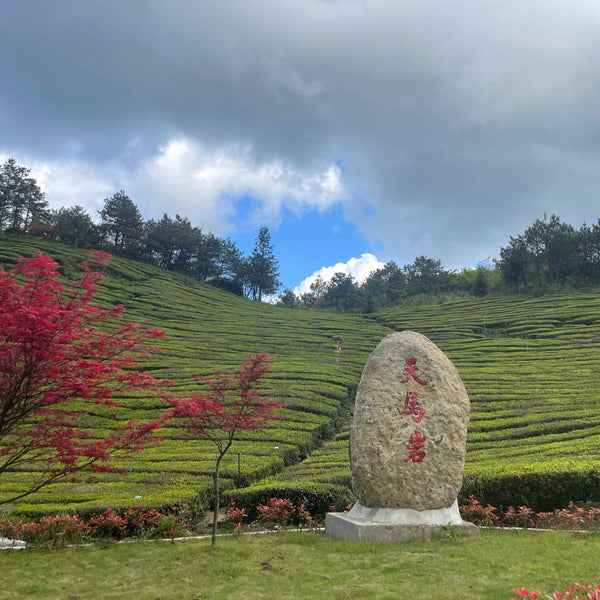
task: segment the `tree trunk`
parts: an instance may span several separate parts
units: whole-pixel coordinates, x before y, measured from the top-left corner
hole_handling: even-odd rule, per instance
[[[213,488],[214,494],[214,507],[213,520],[212,541],[211,543],[214,547],[216,543],[217,527],[219,506],[219,481],[220,463],[225,453],[221,452],[218,457],[216,462],[214,476],[214,484]]]

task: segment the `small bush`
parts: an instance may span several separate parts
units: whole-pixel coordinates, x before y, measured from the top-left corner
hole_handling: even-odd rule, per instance
[[[111,538],[120,539],[125,535],[127,528],[127,519],[116,514],[116,512],[111,508],[109,508],[101,515],[92,518],[87,522],[95,536],[103,538]]]
[[[537,513],[528,507],[523,505],[516,508],[510,506],[502,515],[498,515],[495,507],[488,505],[484,507],[474,496],[470,496],[465,504],[459,507],[461,516],[464,520],[480,526],[488,526],[497,525],[510,527],[510,526],[527,528],[531,527],[572,530],[576,529],[587,530],[600,530],[600,508],[591,506],[585,507],[577,506],[570,501],[568,508],[558,509],[552,512],[541,512]]]
[[[9,519],[0,519],[0,537],[3,537],[16,540],[21,539],[24,529],[24,525],[23,521],[13,521]]]
[[[552,596],[545,596],[550,600],[600,600],[600,585],[583,584],[579,583],[574,583],[563,591],[555,591]],[[510,600],[518,600],[518,598],[529,598],[534,599],[540,597],[542,593],[529,591],[524,587],[512,590],[518,595]]]
[[[256,509],[258,513],[258,521],[262,523],[269,523],[288,524],[292,519],[296,511],[296,507],[289,499],[271,498],[266,505],[260,504],[257,505]]]
[[[250,522],[258,519],[257,505],[266,505],[271,498],[287,498],[296,506],[301,506],[313,516],[323,515],[331,510],[330,506],[338,506],[345,507],[355,499],[353,494],[347,487],[330,484],[284,485],[273,485],[253,486],[245,489],[229,490],[223,494],[227,501],[234,501],[239,508],[244,508]]]
[[[148,531],[147,535],[151,538],[172,538],[183,537],[187,532],[187,531],[183,524],[173,515],[161,515],[158,521],[152,529]]]
[[[126,527],[125,532],[127,536],[134,537],[142,536],[157,527],[160,520],[164,515],[155,509],[145,509],[140,503],[136,503],[133,507],[125,511],[123,515],[126,522]]]
[[[227,521],[235,523],[236,525],[241,523],[243,519],[247,518],[246,510],[243,508],[238,508],[233,500],[229,505],[227,509],[227,514],[226,519]]]
[[[499,519],[498,515],[495,513],[496,509],[495,507],[488,505],[484,507],[472,494],[467,500],[466,504],[460,506],[460,512],[462,519],[479,526],[489,527],[495,524]]]
[[[68,515],[55,515],[41,518],[38,523],[24,523],[21,538],[26,541],[37,544],[47,543],[53,545],[59,545],[64,543],[80,541],[91,532],[89,526],[76,515],[72,516]]]
[[[534,511],[526,506],[521,506],[516,509],[510,505],[504,515],[502,521],[504,525],[509,526],[521,527],[526,528],[535,526],[535,521],[534,519],[536,515]]]

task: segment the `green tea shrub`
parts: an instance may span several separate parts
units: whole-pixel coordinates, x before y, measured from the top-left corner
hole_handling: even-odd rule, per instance
[[[568,505],[571,501],[580,502],[600,501],[600,468],[592,466],[569,470],[548,468],[527,472],[501,473],[489,473],[475,472],[465,474],[459,499],[465,499],[472,495],[484,502],[505,510],[510,506],[525,505],[538,512],[554,510]]]
[[[329,484],[305,483],[301,485],[294,484],[284,485],[264,485],[235,490],[229,490],[224,493],[224,499],[226,503],[234,502],[237,507],[245,509],[249,522],[258,519],[257,505],[267,505],[271,498],[286,498],[298,506],[303,505],[313,515],[322,515],[332,510],[334,506],[341,510],[354,501],[355,497],[347,487]]]

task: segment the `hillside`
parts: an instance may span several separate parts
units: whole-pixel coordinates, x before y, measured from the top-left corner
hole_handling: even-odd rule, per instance
[[[152,356],[143,367],[157,377],[173,379],[176,383],[172,391],[183,392],[198,389],[194,376],[208,374],[214,368],[227,369],[238,365],[248,353],[267,351],[273,360],[270,396],[287,405],[283,420],[273,422],[264,435],[248,433],[230,450],[222,473],[231,486],[237,477],[239,452],[241,483],[253,481],[301,459],[335,431],[337,420],[347,411],[351,394],[370,351],[389,330],[358,317],[291,310],[249,301],[155,267],[122,259],[112,259],[97,299],[107,303],[125,305],[127,320],[163,329],[167,334],[160,344],[163,353]],[[80,482],[51,485],[20,503],[20,512],[57,507],[79,510],[108,505],[128,506],[138,497],[148,505],[164,505],[192,499],[197,493],[208,489],[214,462],[214,448],[206,443],[175,440],[178,431],[166,429],[163,443],[136,456],[132,462],[123,466],[132,472],[125,475],[108,474],[95,481],[83,477]],[[40,250],[52,256],[69,270],[87,257],[87,251],[76,251],[64,246],[20,237],[0,239],[0,260],[3,267],[11,264],[18,255],[29,256]],[[99,411],[92,416],[100,430],[115,421],[156,416],[161,407],[158,400],[138,396],[115,398],[121,407],[109,415]],[[6,494],[22,485],[27,473],[15,473],[3,479],[1,493]],[[346,343],[338,365],[335,364],[333,335],[342,335]]]
[[[488,298],[438,305],[388,309],[371,316],[373,323],[397,330],[412,329],[426,335],[446,353],[458,368],[471,399],[471,416],[468,433],[466,470],[463,495],[473,494],[499,506],[526,504],[544,510],[566,505],[570,501],[600,501],[600,298],[596,294],[577,293],[528,299],[513,297]],[[302,481],[349,482],[350,476],[347,454],[347,435],[342,435],[297,467],[262,481],[269,486],[297,484]]]
[[[343,431],[321,449],[324,440],[333,437],[349,408],[352,393],[367,357],[382,337],[393,330],[412,329],[427,335],[455,362],[472,400],[464,493],[473,493],[503,505],[528,503],[544,509],[550,501],[566,504],[568,500],[600,499],[600,411],[600,299],[591,293],[524,299],[516,297],[486,298],[443,305],[388,309],[365,317],[342,314],[286,309],[244,300],[182,276],[136,262],[114,258],[102,286],[102,301],[126,305],[127,319],[166,330],[163,355],[154,355],[144,366],[156,376],[175,379],[177,391],[192,391],[197,384],[192,377],[239,364],[247,353],[266,351],[273,357],[272,396],[287,405],[283,420],[268,428],[265,435],[246,435],[229,453],[224,474],[230,488],[235,487],[240,462],[240,484],[247,485],[262,480],[261,489],[316,483],[349,484],[347,436]],[[126,467],[131,473],[51,486],[21,502],[20,511],[65,508],[81,511],[108,505],[128,506],[139,496],[147,505],[162,505],[189,500],[208,488],[214,454],[210,445],[177,441],[175,430],[166,430],[163,444],[136,456]],[[6,266],[19,254],[28,256],[40,249],[66,265],[80,263],[88,253],[25,238],[0,239],[0,262]],[[138,396],[117,399],[122,406],[114,415],[94,414],[99,429],[111,421],[155,415],[160,408],[158,401]],[[15,473],[2,481],[1,494],[20,487],[27,473]],[[338,366],[335,362],[332,335],[343,335],[345,342]],[[292,465],[311,454],[304,463]]]

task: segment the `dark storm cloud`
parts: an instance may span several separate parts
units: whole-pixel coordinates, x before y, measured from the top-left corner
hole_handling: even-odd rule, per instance
[[[595,200],[600,179],[596,167],[599,151],[600,13],[596,2],[486,1],[353,2],[217,1],[53,1],[6,3],[0,27],[3,72],[0,81],[0,151],[25,152],[50,159],[76,158],[83,161],[116,161],[133,170],[169,140],[182,135],[210,147],[235,144],[250,146],[256,163],[280,160],[300,170],[341,160],[345,166],[343,181],[349,197],[345,210],[369,238],[382,241],[389,257],[401,262],[422,254],[444,259],[445,266],[458,266],[496,254],[499,246],[539,217],[554,212],[575,225],[600,217]]]

